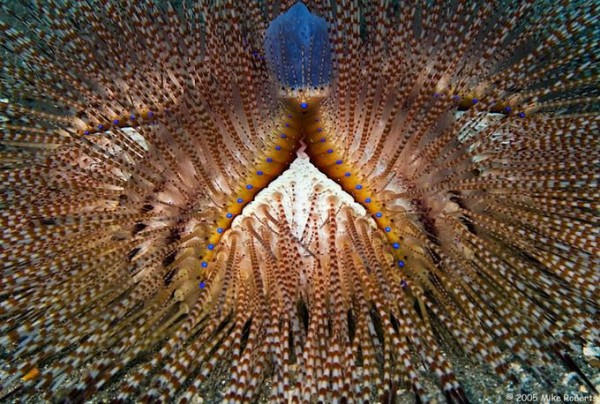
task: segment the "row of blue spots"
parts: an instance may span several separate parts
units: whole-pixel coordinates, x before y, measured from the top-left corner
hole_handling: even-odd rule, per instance
[[[207,249],[211,251],[213,251],[215,247],[215,245],[211,243],[212,244],[208,244]],[[235,216],[231,213],[230,212],[226,213],[226,219],[231,219]],[[201,262],[201,267],[203,268],[207,268],[208,266],[208,262],[204,261]],[[218,234],[223,234],[225,230],[220,227],[216,230]],[[239,203],[243,203],[243,199],[238,197],[237,202]],[[204,282],[201,282],[200,285],[201,288],[204,288]]]
[[[394,250],[400,249],[400,245],[397,241],[390,244]],[[402,260],[398,260],[397,264],[399,268],[403,268],[405,266],[405,262]],[[384,217],[381,212],[376,212],[375,215],[376,218]],[[358,184],[354,187],[358,190],[364,189],[363,188],[362,184]],[[392,228],[388,226],[384,228],[384,232],[391,232]],[[372,202],[372,199],[369,197],[367,197],[364,202],[368,204]],[[349,172],[345,172],[344,175],[346,177],[351,177],[353,173]],[[327,138],[323,137],[324,138],[320,138],[320,142],[325,143]],[[340,165],[344,162],[341,160],[336,160],[336,164]],[[406,281],[402,280],[402,287],[405,288],[406,286]],[[327,152],[329,154],[333,153],[333,149],[328,149]],[[317,132],[321,132],[323,128],[317,128]],[[474,103],[476,103],[479,101],[475,98]],[[315,119],[315,122],[318,122],[318,119]]]
[[[400,244],[398,242],[394,242],[393,244],[392,242],[392,247],[396,250],[400,248]],[[357,184],[354,189],[360,190],[364,189],[363,188],[362,184]],[[372,199],[368,196],[365,200],[366,205],[367,204],[371,203]],[[380,218],[383,216],[381,212],[376,212],[375,215],[376,218]],[[384,228],[385,233],[386,232],[391,232],[392,228],[388,226]],[[398,264],[400,267],[404,267],[404,262],[399,260]],[[349,171],[344,174],[346,177],[350,177],[352,175]],[[342,164],[343,162],[342,160],[338,160],[337,159],[336,164]],[[326,153],[332,153],[333,151],[332,149],[328,149]],[[321,137],[321,141],[323,142],[327,139]]]
[[[390,245],[392,245],[393,249],[397,250],[400,248],[400,244],[398,242],[394,242]],[[404,261],[400,260],[398,262],[398,267],[403,268],[405,264],[404,265]],[[380,212],[375,212],[375,217],[379,218],[383,217],[382,213]],[[392,228],[388,226],[384,228],[385,233],[386,232],[391,232]],[[371,202],[371,198],[367,198],[366,202],[369,203]]]
[[[396,250],[400,249],[400,245],[398,242],[394,242],[391,244],[393,249]],[[377,218],[382,218],[383,216],[382,212],[377,212],[373,215]],[[400,260],[398,262],[398,267],[403,268],[405,264],[404,261]],[[372,200],[369,196],[365,199],[365,203],[368,204],[372,202]],[[391,227],[387,226],[384,229],[385,232],[391,232]],[[357,187],[359,186],[358,184]]]
[[[200,263],[202,268],[208,268],[208,262],[204,261]],[[214,244],[208,244],[207,249],[211,251],[214,250],[215,246]],[[231,219],[235,216],[229,212],[225,214],[227,219]],[[216,230],[218,234],[223,234],[225,230],[220,227]],[[236,202],[240,204],[244,203],[244,198],[237,198]],[[245,187],[249,190],[251,190],[255,187],[251,184],[247,184]],[[261,176],[265,173],[261,170],[256,171],[256,175]],[[281,133],[279,138],[286,139],[287,137],[286,133]],[[267,157],[266,161],[270,163],[274,161],[271,157]],[[200,288],[202,289],[205,287],[205,283],[203,280],[200,284]],[[278,152],[282,149],[280,145],[276,145],[275,148]],[[307,106],[300,106],[304,109],[308,107],[308,104],[304,103]],[[292,118],[292,115],[288,115],[288,118]],[[286,123],[286,127],[290,125]]]
[[[400,243],[396,242],[392,242],[392,247],[395,251],[400,249]],[[403,260],[398,260],[398,267],[403,269],[405,264]],[[380,218],[384,216],[381,212],[377,212],[376,214],[375,212],[375,217]],[[384,229],[387,233],[388,233],[393,230],[388,226]],[[402,283],[401,283],[403,288],[406,288],[406,281],[402,279]],[[367,198],[367,203],[371,202],[371,198]]]
[[[287,137],[288,136],[284,133],[281,133],[280,136],[281,139],[286,139]],[[269,157],[267,157],[266,160],[268,163],[272,163],[273,162],[273,158]],[[282,150],[282,147],[278,145],[276,145],[275,148],[275,150],[280,151]],[[262,171],[258,171],[257,173],[258,175],[262,175],[263,173]],[[289,127],[289,123],[285,123],[285,127]],[[292,118],[292,115],[288,115],[288,117]],[[252,188],[247,188],[250,189]]]
[[[110,126],[106,126],[103,124],[99,124],[98,123],[97,128],[100,132],[108,128]],[[118,119],[114,119],[112,122],[113,125],[119,125],[121,121]],[[137,116],[133,114],[129,116],[129,120],[131,121],[135,121]],[[148,118],[152,118],[154,117],[154,113],[150,110],[147,114]],[[90,135],[92,131],[88,130],[84,130],[84,135]],[[169,110],[165,110],[166,113]]]
[[[400,249],[400,245],[398,242],[394,242],[390,244],[394,250],[396,250]],[[405,266],[405,262],[403,260],[399,260],[398,259],[397,264],[399,268],[403,268]],[[377,212],[373,215],[377,218],[382,218],[383,214],[381,212]],[[391,232],[392,228],[388,226],[384,228],[385,233],[386,232]],[[371,202],[371,198],[366,198],[365,203],[369,203]],[[403,283],[402,285],[404,289],[406,287],[406,283],[403,279]]]
[[[400,249],[400,244],[397,242],[393,242],[391,245],[394,250]],[[398,260],[398,266],[402,269],[405,265],[403,260]],[[375,217],[379,218],[383,217],[382,212],[376,212]],[[358,190],[364,189],[363,188],[362,184],[358,184],[354,187]],[[369,197],[367,197],[364,202],[368,204],[372,202],[372,199]],[[345,172],[344,175],[346,177],[351,177],[353,173],[349,172]],[[344,162],[341,160],[336,160],[336,164],[340,165]],[[405,288],[407,283],[402,279],[402,287]],[[391,228],[389,226],[384,229],[387,232],[391,232]],[[333,149],[328,149],[326,152],[330,154],[333,153]],[[319,140],[322,142],[326,142],[326,138],[324,137]],[[318,128],[317,131],[320,132],[322,131],[322,128]],[[317,123],[318,119],[315,120]]]

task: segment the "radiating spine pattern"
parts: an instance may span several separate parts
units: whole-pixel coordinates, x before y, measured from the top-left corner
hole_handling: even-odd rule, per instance
[[[598,1],[380,1],[346,0],[326,1],[140,0],[26,0],[1,3],[0,114],[0,267],[0,363],[6,371],[0,398],[80,402],[107,393],[113,402],[321,402],[394,402],[402,390],[425,402],[440,396],[450,402],[466,402],[479,396],[461,383],[453,359],[459,352],[505,385],[518,384],[514,363],[549,387],[555,384],[548,369],[571,371],[592,392],[599,359],[582,370],[582,347],[600,347],[598,288],[600,281],[599,217],[600,115],[598,71]]]

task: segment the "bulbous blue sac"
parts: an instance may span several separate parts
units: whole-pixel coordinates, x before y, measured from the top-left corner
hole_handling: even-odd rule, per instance
[[[287,11],[271,22],[266,32],[264,47],[267,60],[272,71],[283,85],[296,89],[326,86],[330,82],[332,64],[331,57],[331,49],[327,29],[327,24],[325,20],[312,14],[302,2],[298,2]]]

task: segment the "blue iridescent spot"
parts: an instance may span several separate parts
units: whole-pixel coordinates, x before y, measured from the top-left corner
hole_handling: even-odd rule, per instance
[[[300,106],[302,109],[306,109],[308,108],[308,104],[306,102],[302,102],[300,105]]]
[[[365,203],[367,203],[367,204],[371,202],[371,198],[366,198]]]
[[[458,95],[454,95],[453,98],[455,100],[460,100],[461,97]]]
[[[287,137],[286,134],[283,133],[279,136],[283,139],[285,139]]]
[[[326,140],[326,138],[321,138],[320,140],[321,142],[325,142]]]
[[[246,189],[250,190],[253,189],[253,185],[249,184],[247,184],[246,187]]]
[[[358,184],[354,187],[358,190],[361,190],[363,188],[361,184]]]
[[[525,117],[525,113],[523,112],[519,112],[518,115],[520,118],[524,118]]]
[[[327,152],[328,153],[330,154],[333,153],[333,149],[328,149]]]
[[[344,175],[347,177],[350,177],[351,175],[351,173],[350,172],[346,172]]]
[[[512,110],[513,109],[509,106],[507,106],[503,109],[508,113],[510,113]]]
[[[472,103],[474,104],[478,103],[479,100],[477,98],[473,98]]]
[[[401,286],[404,288],[408,287],[407,286],[407,282],[404,280],[401,281]]]
[[[376,212],[375,216],[378,218],[381,218],[382,217],[382,213],[380,212]]]
[[[322,128],[319,127],[317,130],[317,132],[322,132]]]
[[[149,111],[147,115],[148,115],[148,117],[152,118],[154,115],[152,111]]]
[[[385,232],[391,232],[391,228],[390,227],[386,227],[384,228]]]
[[[256,172],[257,175],[262,176],[263,175],[263,171],[260,170]]]
[[[119,120],[118,119],[114,119],[116,120],[113,120],[113,124],[118,125],[119,124]]]
[[[278,151],[282,150],[281,149],[281,146],[278,145],[274,148]]]
[[[214,244],[210,244],[207,246],[208,250],[212,250],[210,251],[214,250],[214,246],[215,248]]]
[[[245,201],[241,198],[238,198],[237,201],[237,203],[241,203],[240,204],[244,202]]]
[[[398,266],[402,268],[402,267],[406,266],[405,265],[404,261],[400,260],[398,262]]]
[[[273,159],[269,157],[265,160],[269,163],[273,162]]]
[[[223,228],[218,228],[217,231],[217,233],[222,234],[224,230]]]
[[[99,126],[98,124],[98,129],[101,130],[104,128],[104,125],[100,124]]]
[[[227,213],[226,216],[228,218],[232,218],[233,216],[233,214],[231,213]]]
[[[134,115],[130,115],[129,119],[131,120],[135,120],[136,118],[136,116]]]
[[[201,281],[199,285],[200,289],[204,289],[205,287],[206,286],[204,281]]]
[[[395,249],[399,249],[400,246],[399,243],[396,242],[392,244],[392,247]]]
[[[285,123],[285,127],[290,127],[289,123]]]
[[[336,164],[341,165],[342,164],[342,160],[338,160],[337,159]]]
[[[88,131],[87,129],[85,132],[84,130],[84,135],[89,135],[90,133],[89,129]]]
[[[202,267],[204,268],[208,267],[208,263],[205,261],[204,260],[201,264]]]

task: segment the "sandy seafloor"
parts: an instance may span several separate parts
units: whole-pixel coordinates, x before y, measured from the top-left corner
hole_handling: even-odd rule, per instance
[[[544,376],[552,385],[543,384],[539,379],[524,370],[516,359],[509,361],[512,372],[520,382],[520,386],[510,381],[502,382],[486,367],[458,352],[452,352],[444,356],[451,361],[456,375],[464,390],[469,401],[473,403],[495,404],[517,402],[532,402],[551,403],[560,402],[600,404],[600,395],[594,395],[579,376],[558,364],[545,370]],[[222,403],[222,391],[230,376],[225,367],[216,366],[213,377],[208,379],[195,399],[194,403]],[[600,349],[587,347],[584,351],[587,355],[582,354],[572,357],[575,362],[596,388],[600,392],[600,372],[598,356]],[[0,392],[0,402],[29,403],[50,403],[60,401],[60,395],[48,397],[41,393],[25,399],[17,392],[5,400],[1,399],[20,386],[20,382],[16,381]],[[438,390],[436,379],[432,376],[426,377],[422,375],[421,380],[430,395],[426,397],[432,403],[446,403],[445,397]],[[116,397],[118,383],[114,383],[86,402],[91,404],[108,403]],[[12,366],[6,362],[6,352],[2,352],[0,358],[0,381],[9,379]],[[415,403],[414,394],[405,387],[398,390],[396,403]],[[258,403],[269,403],[270,391],[270,382],[266,380]],[[80,370],[66,378],[65,384],[76,383],[85,374],[85,370]],[[378,402],[375,396],[372,403]],[[176,396],[172,402],[176,402]]]

